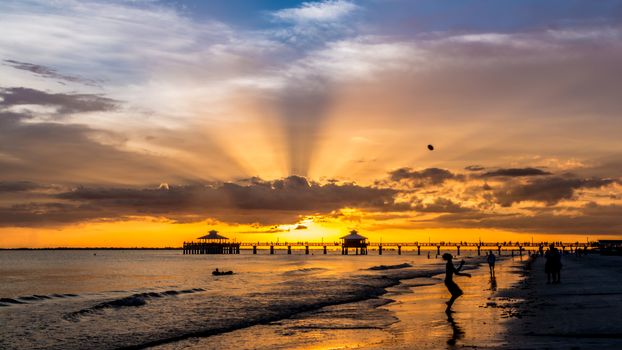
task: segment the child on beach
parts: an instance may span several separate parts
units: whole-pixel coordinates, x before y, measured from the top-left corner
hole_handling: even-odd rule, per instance
[[[451,298],[447,303],[446,313],[451,313],[451,308],[456,299],[461,296],[463,292],[453,280],[453,275],[471,277],[471,275],[467,273],[461,273],[460,271],[465,263],[464,260],[461,261],[459,266],[457,269],[453,264],[453,256],[449,253],[445,253],[442,257],[446,262],[446,274],[444,282],[448,290],[451,294]]]

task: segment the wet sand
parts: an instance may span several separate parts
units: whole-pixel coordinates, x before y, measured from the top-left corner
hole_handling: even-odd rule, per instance
[[[622,349],[622,257],[591,255],[581,257],[564,256],[561,277],[561,284],[547,284],[544,269],[544,258],[539,258],[534,261],[531,272],[522,286],[504,294],[526,300],[518,306],[519,317],[510,322],[506,338],[505,349],[532,349],[536,348],[549,349]]]
[[[480,269],[469,271],[473,277],[458,277],[454,279],[464,292],[464,295],[457,300],[453,307],[454,312],[449,315],[445,313],[445,303],[450,296],[443,282],[427,286],[410,287],[412,293],[403,294],[395,298],[396,302],[385,307],[393,312],[400,322],[393,324],[388,330],[393,336],[392,340],[384,344],[386,348],[400,349],[487,348],[497,348],[505,344],[505,335],[508,321],[514,314],[516,300],[498,296],[499,292],[510,288],[520,280],[524,264],[519,256],[498,261],[495,273],[495,279],[491,279],[487,265],[482,263]],[[405,281],[404,285],[420,283],[416,280]],[[441,281],[444,275],[434,276]]]
[[[454,305],[454,311],[449,318],[444,311],[450,295],[442,282],[443,275],[405,280],[401,284],[388,289],[388,293],[377,299],[328,307],[315,311],[298,315],[292,318],[264,325],[259,325],[213,337],[192,339],[163,346],[157,349],[241,348],[248,349],[388,349],[497,348],[505,344],[505,332],[508,319],[513,313],[515,300],[497,297],[497,291],[509,288],[520,280],[523,263],[520,257],[498,260],[496,275],[496,286],[491,281],[487,266],[469,271],[473,278],[459,277],[455,279],[465,293]],[[468,259],[467,265],[474,267],[483,263],[484,257]]]

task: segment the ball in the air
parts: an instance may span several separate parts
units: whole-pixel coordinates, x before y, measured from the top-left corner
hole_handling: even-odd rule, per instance
[[[429,144],[430,145],[427,145],[428,150],[433,151],[431,150],[435,150],[434,149],[433,145]]]

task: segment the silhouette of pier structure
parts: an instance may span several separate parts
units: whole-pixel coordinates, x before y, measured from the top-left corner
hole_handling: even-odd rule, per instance
[[[183,242],[183,254],[240,254],[241,249],[252,250],[252,254],[258,254],[263,250],[268,251],[271,256],[283,250],[287,254],[292,254],[293,249],[304,249],[305,256],[314,253],[328,254],[328,251],[341,250],[341,255],[366,255],[371,251],[376,251],[380,255],[387,251],[393,251],[400,255],[406,251],[416,252],[420,256],[422,251],[432,252],[440,257],[442,251],[452,251],[459,257],[465,250],[476,252],[479,257],[489,251],[493,251],[498,255],[522,255],[528,252],[535,253],[541,253],[550,243],[554,243],[563,253],[568,252],[572,253],[578,248],[590,247],[588,243],[571,242],[513,242],[509,241],[501,242],[467,242],[463,241],[455,242],[371,242],[365,237],[360,235],[357,231],[353,230],[348,235],[341,237],[340,241],[330,242],[311,242],[307,241],[301,242],[230,242],[226,237],[219,235],[216,231],[212,231],[207,235],[199,238],[199,242]]]
[[[230,242],[228,238],[219,234],[216,230],[211,230],[207,235],[199,237],[197,242],[183,242],[183,254],[240,254],[240,243]]]

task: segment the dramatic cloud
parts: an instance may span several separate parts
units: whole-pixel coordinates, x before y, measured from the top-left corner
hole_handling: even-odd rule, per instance
[[[276,19],[287,21],[302,23],[309,22],[321,22],[336,21],[356,10],[358,7],[353,3],[349,1],[339,0],[324,0],[326,1],[312,2],[304,2],[300,7],[283,9],[277,11],[272,14]]]
[[[389,172],[390,180],[397,182],[404,182],[410,184],[414,187],[420,187],[426,185],[438,185],[450,179],[458,179],[462,178],[445,169],[435,168],[429,168],[418,171],[407,167]]]
[[[50,93],[34,89],[21,87],[15,87],[11,88],[0,88],[0,108],[7,108],[15,106],[32,105],[48,106],[56,109],[55,113],[62,116],[70,114],[103,111],[110,111],[115,109],[119,106],[119,101],[98,95],[90,94],[80,94]]]
[[[92,79],[89,79],[78,76],[66,75],[60,73],[55,69],[41,65],[26,62],[22,62],[8,59],[4,60],[5,64],[17,69],[28,71],[38,76],[46,78],[56,79],[60,81],[63,81],[75,83],[81,83],[87,85],[94,86],[98,85],[96,81]]]
[[[505,185],[494,193],[496,201],[503,206],[509,206],[515,203],[526,201],[535,201],[542,202],[548,205],[553,205],[564,199],[572,199],[577,189],[598,188],[614,183],[615,181],[610,179],[591,178],[587,179],[567,178],[557,177],[551,177],[533,180],[526,183],[510,183]]]
[[[0,192],[19,192],[28,191],[36,189],[43,187],[33,182],[27,181],[0,181]]]
[[[190,216],[197,222],[210,217],[222,218],[234,223],[241,219],[246,223],[258,222],[263,224],[282,223],[278,220],[295,220],[302,215],[326,213],[346,207],[352,207],[373,210],[390,210],[402,208],[394,204],[395,190],[367,187],[348,183],[344,184],[319,184],[298,176],[291,176],[286,178],[267,182],[256,178],[247,184],[228,183],[205,185],[170,186],[167,188],[144,188],[80,187],[68,192],[59,193],[48,199],[58,201],[54,203],[33,203],[2,208],[3,215],[0,221],[4,226],[29,226],[29,217],[35,225],[44,224],[49,216],[49,224],[85,219],[121,220],[130,216],[158,216],[187,222]]]
[[[622,224],[619,219],[622,214],[622,205],[599,205],[592,203],[576,209],[574,214],[560,214],[550,211],[539,211],[531,215],[519,214],[465,213],[447,214],[442,215],[428,224],[435,227],[474,228],[485,228],[506,230],[527,233],[542,232],[564,234],[599,235],[622,235]]]
[[[431,203],[417,203],[416,205],[412,206],[412,210],[417,212],[432,213],[453,213],[468,212],[472,211],[472,209],[464,207],[450,199],[439,197]]]
[[[103,183],[132,182],[137,175],[147,181],[161,181],[164,174],[173,172],[169,166],[160,162],[153,156],[125,151],[117,147],[119,143],[123,144],[123,139],[110,132],[95,129],[81,125],[68,125],[56,123],[28,123],[30,115],[0,112],[0,156],[0,175],[2,179],[23,181],[67,183]]]
[[[509,168],[505,169],[500,169],[493,171],[486,172],[482,174],[482,177],[494,177],[498,176],[515,177],[536,176],[541,175],[551,175],[551,173],[535,168]],[[466,170],[471,170],[470,168]]]

